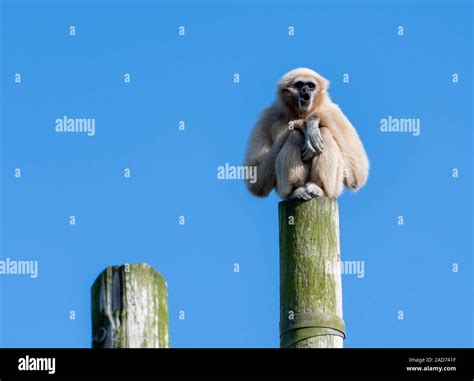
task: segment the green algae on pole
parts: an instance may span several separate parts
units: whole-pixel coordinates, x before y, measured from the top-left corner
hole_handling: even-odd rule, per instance
[[[285,348],[342,348],[345,335],[345,326],[342,317],[342,294],[340,264],[339,229],[338,205],[335,199],[320,197],[309,201],[291,200],[279,202],[280,249],[280,347]]]
[[[163,277],[148,264],[124,264],[126,265],[108,267],[98,277],[92,287],[92,334],[93,339],[92,346],[96,348],[169,348],[169,329],[167,285]]]

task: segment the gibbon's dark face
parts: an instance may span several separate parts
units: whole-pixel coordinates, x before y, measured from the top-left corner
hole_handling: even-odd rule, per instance
[[[296,95],[297,93],[297,98],[298,106],[301,111],[306,111],[310,109],[313,103],[314,97],[316,93],[317,89],[317,85],[315,81],[311,80],[298,79],[292,83],[292,87]]]

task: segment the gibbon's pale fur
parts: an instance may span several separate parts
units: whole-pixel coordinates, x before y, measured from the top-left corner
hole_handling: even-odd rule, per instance
[[[246,181],[248,189],[256,196],[265,197],[275,188],[277,193],[284,199],[291,198],[300,198],[306,200],[317,196],[337,197],[342,193],[344,184],[353,191],[359,189],[366,183],[369,169],[369,161],[361,141],[356,131],[339,107],[332,102],[327,91],[330,82],[311,69],[298,68],[284,75],[278,83],[276,100],[272,106],[264,110],[250,137],[244,165],[257,167],[257,182]]]

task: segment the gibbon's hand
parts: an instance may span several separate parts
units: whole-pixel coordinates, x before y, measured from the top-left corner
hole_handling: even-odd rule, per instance
[[[302,132],[304,132],[305,119],[298,119],[296,120],[291,120],[288,125],[288,126],[290,130],[299,130]]]
[[[324,143],[320,132],[319,125],[319,118],[315,117],[311,117],[306,121],[304,131],[304,143],[302,149],[301,147],[302,159],[304,161],[312,160],[311,159],[318,154],[321,154],[324,148]]]

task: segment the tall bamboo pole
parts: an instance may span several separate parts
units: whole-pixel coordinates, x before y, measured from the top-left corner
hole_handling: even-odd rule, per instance
[[[169,327],[167,297],[167,285],[163,277],[147,263],[107,267],[99,276],[92,287],[92,332],[93,338],[92,347],[97,348],[169,348]]]
[[[280,347],[285,348],[342,348],[345,335],[345,326],[342,317],[342,289],[341,284],[338,207],[336,199],[322,197],[308,201],[290,200],[279,202],[280,249]]]

